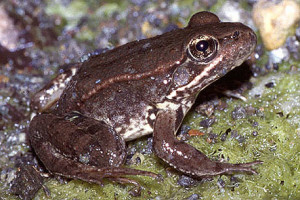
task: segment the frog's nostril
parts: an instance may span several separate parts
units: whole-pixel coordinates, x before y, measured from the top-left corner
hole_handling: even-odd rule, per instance
[[[240,32],[239,31],[235,31],[232,36],[232,39],[236,39],[234,40],[238,39],[238,38],[240,34]]]

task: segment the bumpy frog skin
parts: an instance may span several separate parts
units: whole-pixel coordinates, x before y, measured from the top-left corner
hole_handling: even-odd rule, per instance
[[[43,113],[34,117],[30,124],[29,138],[32,146],[40,160],[51,173],[71,178],[83,180],[100,184],[103,178],[124,183],[128,182],[138,184],[133,180],[126,179],[123,175],[143,175],[157,177],[154,173],[122,167],[126,156],[126,149],[125,142],[149,134],[153,134],[153,147],[157,156],[177,170],[194,177],[204,177],[237,172],[256,173],[251,166],[262,162],[258,161],[242,164],[233,164],[217,162],[213,162],[202,153],[184,142],[176,139],[176,133],[185,115],[193,104],[199,92],[247,59],[254,49],[256,44],[256,35],[251,29],[240,23],[222,23],[217,16],[208,12],[198,12],[191,18],[186,28],[176,30],[148,39],[132,42],[91,58],[85,62],[76,64],[73,72],[68,75],[62,74],[50,85],[38,93],[35,97],[33,105],[41,110],[46,110],[49,105],[56,103],[54,109],[47,113]]]

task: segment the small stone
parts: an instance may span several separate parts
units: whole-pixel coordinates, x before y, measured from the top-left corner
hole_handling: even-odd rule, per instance
[[[193,194],[186,199],[188,200],[196,200],[200,199],[200,196],[197,194]]]
[[[16,177],[13,181],[12,183],[11,190],[12,193],[17,195],[22,199],[33,199],[38,190],[43,187],[44,178],[42,177],[40,172],[36,170],[34,166],[25,164],[20,167],[17,171]]]
[[[299,51],[300,53],[300,43],[297,39],[296,36],[290,36],[292,37],[288,37],[286,41],[286,46],[290,54],[297,60],[299,60],[300,58]]]
[[[207,140],[208,140],[209,143],[214,143],[212,144],[217,143],[217,139],[218,135],[213,133],[209,133],[208,136]]]
[[[236,107],[232,112],[231,114],[233,119],[235,120],[237,119],[241,119],[246,118],[246,111],[244,107]]]
[[[242,143],[246,141],[244,140],[246,140],[244,136],[243,136],[240,135],[236,138],[239,143]]]
[[[287,48],[285,47],[281,47],[276,49],[275,49],[271,51],[270,50],[269,57],[269,62],[274,63],[279,63],[283,61],[287,61],[289,59],[290,55],[290,54]]]
[[[266,84],[265,83],[265,87],[269,88],[273,88],[275,85],[275,83],[274,82],[270,82]]]
[[[214,106],[213,104],[209,102],[206,102],[201,104],[195,108],[195,111],[200,114],[203,115],[210,117],[214,112]]]
[[[231,138],[235,138],[239,137],[239,135],[237,131],[236,130],[232,130],[231,133]]]
[[[249,116],[251,116],[255,114],[256,110],[255,108],[251,106],[248,106],[244,109],[246,110],[246,114]]]
[[[226,184],[224,180],[220,178],[219,178],[217,182],[217,183],[220,188],[224,188]]]
[[[296,30],[295,34],[298,41],[300,41],[300,26],[298,26],[298,28]]]
[[[209,127],[215,122],[215,118],[210,118],[203,120],[200,122],[200,126],[205,127],[203,128],[208,128]]]
[[[234,186],[234,187],[238,187],[239,183],[239,181],[237,177],[233,176],[230,178],[230,184]]]
[[[186,135],[191,128],[189,125],[182,125],[180,129],[179,130],[178,135]]]
[[[221,136],[221,141],[225,141],[228,135],[227,133],[223,133]]]
[[[258,122],[254,121],[252,124],[253,127],[256,127],[260,124]]]
[[[300,9],[299,5],[296,1],[290,0],[275,1],[265,0],[260,0],[254,5],[253,12],[253,19],[255,23],[258,27],[265,47],[269,50],[277,49],[285,43],[287,37],[293,29],[294,24],[298,22],[300,18]]]
[[[253,136],[257,136],[258,134],[258,132],[257,131],[253,131],[252,134]]]
[[[147,139],[147,145],[142,149],[141,153],[144,154],[148,155],[152,153],[153,153],[153,138],[151,137]]]
[[[181,175],[179,179],[178,180],[178,184],[181,186],[186,187],[190,187],[196,184],[197,181],[194,179],[185,175]]]

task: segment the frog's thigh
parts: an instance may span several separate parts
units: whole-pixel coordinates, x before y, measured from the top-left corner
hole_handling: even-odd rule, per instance
[[[184,173],[197,177],[201,177],[217,175],[222,174],[230,174],[234,172],[238,172],[257,173],[250,166],[261,163],[260,161],[256,161],[251,163],[237,164],[233,164],[216,162],[212,161],[206,156],[198,150],[182,141],[177,140],[175,134],[174,134],[177,128],[176,125],[176,120],[177,116],[176,111],[168,110],[163,110],[158,113],[156,121],[154,126],[153,141],[153,145],[156,155],[172,166],[176,169]]]
[[[155,177],[157,176],[151,172],[119,167],[123,162],[125,158],[125,143],[114,130],[103,122],[76,114],[63,117],[59,117],[52,114],[42,114],[35,117],[30,124],[29,137],[31,144],[41,161],[50,172],[60,175],[72,178],[79,179],[100,184],[102,179],[106,177],[109,178],[120,177],[124,175],[143,175]]]
[[[114,166],[116,167],[123,163],[125,156],[125,143],[123,140],[113,129],[103,122],[77,114],[71,114],[61,117],[51,114],[41,114],[33,119],[30,125],[30,137],[32,145],[38,154],[45,153],[39,151],[39,146],[49,144],[60,154],[64,156],[82,163],[101,167]]]

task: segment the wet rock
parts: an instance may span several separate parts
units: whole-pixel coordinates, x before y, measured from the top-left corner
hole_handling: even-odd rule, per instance
[[[18,170],[15,178],[12,184],[11,191],[12,193],[17,195],[22,199],[26,200],[33,199],[33,198],[38,191],[39,189],[43,187],[43,178],[39,172],[31,165],[22,165]]]
[[[200,196],[197,194],[193,194],[187,198],[185,199],[188,200],[196,200],[200,199]]]
[[[253,127],[256,127],[260,124],[258,122],[254,121],[252,124]]]
[[[179,178],[177,183],[181,186],[184,187],[190,187],[196,184],[198,181],[192,178],[185,175],[181,175],[180,178]]]
[[[208,136],[207,140],[209,143],[213,143],[213,144],[217,143],[217,141],[218,135],[213,133],[209,133]]]
[[[300,26],[298,24],[298,28],[296,30],[295,35],[298,41],[300,41]]]
[[[191,136],[188,134],[191,129],[191,127],[187,125],[182,125],[179,131],[178,132],[177,138],[180,140],[185,141],[189,139],[190,139]]]
[[[290,55],[289,51],[288,50],[285,46],[278,48],[271,51],[270,50],[269,57],[269,62],[272,63],[279,63],[283,61],[287,61],[289,59]]]
[[[196,107],[195,110],[196,112],[202,115],[210,117],[214,112],[214,105],[209,101],[210,102],[205,102]]]
[[[13,21],[9,16],[4,8],[4,6],[2,5],[0,5],[0,40],[2,45],[9,50],[15,49],[17,46],[18,40],[18,36],[19,34],[17,29],[14,25]],[[2,52],[0,55],[0,61],[2,60],[1,56]],[[2,48],[1,46],[0,49]]]
[[[243,107],[237,107],[232,111],[231,115],[234,120],[239,119],[247,118],[246,117],[246,109]]]
[[[147,143],[146,146],[142,149],[141,153],[144,154],[149,154],[153,153],[153,139],[154,138],[150,137],[147,139]]]
[[[240,3],[235,1],[229,0],[230,1],[226,1],[220,9],[218,13],[216,14],[220,17],[221,21],[226,21],[241,22],[251,27],[251,28],[255,28],[251,17],[251,13],[246,11],[247,10],[242,9]]]
[[[231,133],[231,138],[235,138],[239,137],[239,135],[237,131],[236,130],[232,130]]]
[[[251,106],[247,106],[245,107],[246,113],[249,117],[250,116],[254,115],[256,111],[256,108],[255,108]]]
[[[267,49],[271,50],[276,49],[283,45],[287,37],[292,30],[293,25],[299,21],[300,17],[300,9],[299,5],[296,1],[290,0],[275,1],[265,0],[260,0],[254,5],[253,12],[253,19],[256,25],[258,26],[263,42]]]
[[[265,87],[269,88],[273,88],[275,85],[275,83],[274,82],[270,82],[266,84],[265,83]]]
[[[1,112],[0,118],[2,115],[2,120],[9,121],[14,122],[12,123],[17,123],[21,121],[21,120],[25,118],[24,117],[23,113],[21,112],[15,107],[10,104],[5,104],[7,105],[0,106],[0,114]]]
[[[217,182],[217,184],[220,188],[224,188],[226,184],[224,180],[220,178],[219,178]]]
[[[228,135],[231,131],[231,130],[232,129],[228,128],[225,133],[224,132],[221,136],[221,141],[225,141]]]
[[[274,60],[270,57],[272,56],[271,54],[273,53],[268,54],[270,55],[269,59],[270,58],[268,62],[265,66],[264,68],[265,72],[276,71],[280,70],[279,69],[279,67],[278,63],[273,63],[272,60]]]
[[[286,41],[286,46],[289,52],[294,58],[294,59],[299,60],[300,60],[300,43],[297,39],[296,36],[290,36],[292,37],[288,37]]]
[[[221,141],[225,141],[228,135],[227,133],[223,133],[221,136]]]
[[[257,131],[253,131],[252,134],[254,136],[258,136],[258,132]]]
[[[213,118],[210,118],[203,120],[200,122],[200,126],[205,127],[203,128],[207,128],[211,126],[215,121],[215,117],[211,117]]]
[[[232,138],[236,139],[239,143],[243,143],[246,139],[245,137],[239,134],[237,130],[232,130],[231,134],[231,138]]]
[[[236,176],[232,176],[231,178],[230,176],[230,187],[232,187],[232,189],[230,190],[234,191],[234,188],[239,186],[240,182],[239,184],[239,180]]]
[[[188,125],[184,125],[186,124],[182,125],[179,131],[178,130],[178,135],[184,135],[188,133],[188,131],[192,128]]]

